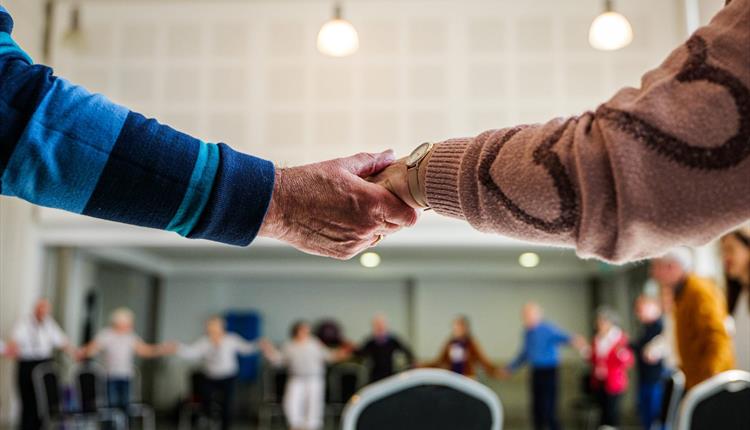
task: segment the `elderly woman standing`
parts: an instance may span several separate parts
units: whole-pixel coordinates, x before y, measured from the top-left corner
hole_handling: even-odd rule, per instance
[[[135,357],[152,358],[168,354],[172,348],[168,345],[154,345],[144,342],[139,335],[134,332],[134,314],[130,309],[122,307],[114,310],[110,318],[110,326],[101,330],[91,342],[83,347],[79,353],[79,358],[87,358],[102,354],[107,380],[107,395],[110,407],[115,407],[123,410],[127,410],[131,400],[131,386],[135,371]]]
[[[735,336],[736,366],[741,369],[750,371],[750,228],[746,227],[726,235],[721,239],[721,249],[727,287],[728,311],[733,315],[735,326]]]
[[[634,358],[629,346],[628,338],[620,327],[618,315],[611,309],[602,306],[596,313],[596,331],[589,354],[592,367],[591,383],[593,391],[597,397],[601,411],[601,426],[617,427],[619,423],[620,411],[620,400],[628,385],[628,370],[633,364]]]

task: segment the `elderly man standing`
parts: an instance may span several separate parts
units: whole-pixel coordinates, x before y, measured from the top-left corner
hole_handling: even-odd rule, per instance
[[[67,337],[54,319],[50,316],[51,306],[47,299],[42,298],[35,303],[32,315],[22,317],[12,329],[11,338],[8,349],[13,351],[18,360],[17,373],[17,384],[21,402],[21,430],[37,430],[41,428],[33,381],[33,372],[38,366],[51,361],[55,350],[61,349],[73,354]]]
[[[734,359],[732,342],[725,323],[727,317],[726,306],[722,296],[715,284],[709,280],[701,278],[692,273],[692,254],[689,249],[679,248],[651,262],[651,276],[660,285],[661,293],[662,307],[668,319],[661,342],[663,348],[657,348],[659,339],[645,352],[652,362],[660,359],[660,351],[675,351],[678,365],[685,375],[686,390],[717,374],[734,367]]]
[[[404,354],[408,360],[409,364],[413,364],[414,358],[411,351],[397,336],[390,332],[385,315],[379,314],[372,319],[372,334],[354,354],[370,361],[370,382],[374,382],[385,378],[394,374],[394,355],[400,352]]]
[[[555,430],[560,428],[557,413],[558,372],[559,362],[559,345],[572,344],[582,347],[586,341],[577,336],[573,337],[550,322],[543,320],[543,308],[536,303],[530,302],[524,305],[522,312],[522,319],[524,327],[523,344],[521,350],[513,361],[506,368],[499,371],[499,376],[506,378],[527,362],[532,367],[532,376],[530,382],[530,386],[533,420],[535,429],[546,429]]]

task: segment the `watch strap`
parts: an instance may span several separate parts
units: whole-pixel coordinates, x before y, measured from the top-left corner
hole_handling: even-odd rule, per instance
[[[420,163],[418,163],[414,166],[407,169],[407,180],[410,193],[415,202],[420,206],[424,208],[430,207],[429,206],[426,201],[426,198],[422,192],[421,188],[419,185],[419,165],[421,164],[421,160]]]

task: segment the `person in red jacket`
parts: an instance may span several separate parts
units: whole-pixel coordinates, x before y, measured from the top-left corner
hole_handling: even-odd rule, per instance
[[[592,368],[591,384],[601,409],[601,426],[617,427],[619,423],[620,400],[628,385],[628,369],[633,365],[634,359],[627,337],[619,325],[619,319],[616,313],[608,308],[600,308],[596,315],[596,332],[591,346],[590,357]]]

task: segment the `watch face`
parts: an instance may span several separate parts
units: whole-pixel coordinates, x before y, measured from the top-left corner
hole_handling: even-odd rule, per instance
[[[408,167],[412,167],[418,163],[427,153],[430,147],[430,143],[423,143],[414,150],[408,157],[406,163]]]

